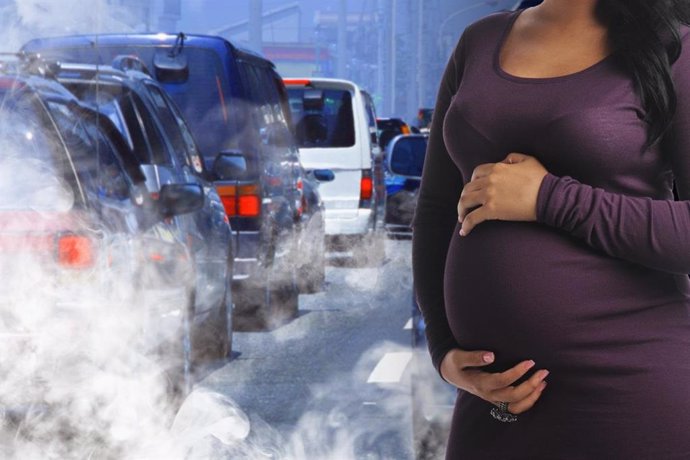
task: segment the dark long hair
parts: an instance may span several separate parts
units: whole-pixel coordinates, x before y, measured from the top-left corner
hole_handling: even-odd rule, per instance
[[[648,136],[645,149],[653,145],[662,139],[674,116],[677,102],[675,90],[671,74],[671,66],[679,57],[681,50],[680,24],[690,24],[690,0],[598,0],[596,12],[599,19],[608,28],[609,38],[617,60],[632,78],[645,111],[645,120],[649,125]]]

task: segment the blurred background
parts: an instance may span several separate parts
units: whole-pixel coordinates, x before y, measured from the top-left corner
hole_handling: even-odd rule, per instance
[[[419,107],[433,107],[436,89],[446,61],[464,28],[477,19],[495,11],[513,8],[521,2],[513,0],[174,0],[106,0],[93,3],[95,15],[101,8],[99,30],[82,30],[90,23],[74,19],[82,13],[69,9],[70,1],[56,3],[65,5],[73,19],[62,21],[63,27],[53,33],[141,31],[146,32],[179,32],[221,35],[235,43],[262,53],[276,64],[279,73],[284,77],[336,77],[354,81],[373,96],[378,115],[384,117],[398,116],[408,120],[416,117]],[[30,17],[57,13],[48,10],[40,0],[0,0],[0,9],[3,28],[21,23],[30,28]]]

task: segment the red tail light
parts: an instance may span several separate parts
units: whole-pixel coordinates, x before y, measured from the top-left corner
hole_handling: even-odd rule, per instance
[[[311,81],[308,79],[300,79],[286,78],[284,79],[283,80],[285,85],[296,85],[307,86],[311,84]]]
[[[360,201],[371,200],[373,193],[373,182],[370,170],[362,170],[362,176],[360,190]]]
[[[259,196],[255,195],[240,195],[238,200],[239,204],[239,215],[242,217],[256,217],[260,215],[261,205],[261,201]]]
[[[249,185],[231,186],[227,185],[219,186],[217,188],[218,193],[225,208],[226,214],[230,217],[258,217],[261,212],[261,199],[259,186],[254,183]]]
[[[411,133],[411,131],[408,125],[404,124],[406,125],[402,125],[401,129],[401,133],[407,135]]]
[[[62,266],[72,268],[88,268],[94,264],[94,249],[92,241],[88,237],[72,234],[59,236],[57,243],[57,255],[58,263]]]

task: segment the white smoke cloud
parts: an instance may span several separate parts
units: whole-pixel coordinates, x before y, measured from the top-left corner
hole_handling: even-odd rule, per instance
[[[15,0],[12,4],[0,8],[3,44],[3,51],[16,51],[27,41],[31,38],[69,34],[82,34],[124,32],[131,32],[141,30],[146,22],[146,18],[137,17],[132,10],[120,5],[112,5],[106,0]]]

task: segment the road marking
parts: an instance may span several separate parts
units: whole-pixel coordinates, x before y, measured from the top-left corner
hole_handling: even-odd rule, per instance
[[[396,383],[400,381],[404,372],[412,357],[412,352],[391,352],[385,354],[377,364],[369,376],[367,383]]]
[[[411,330],[413,326],[412,319],[413,318],[410,318],[405,325],[403,329],[406,330]]]

